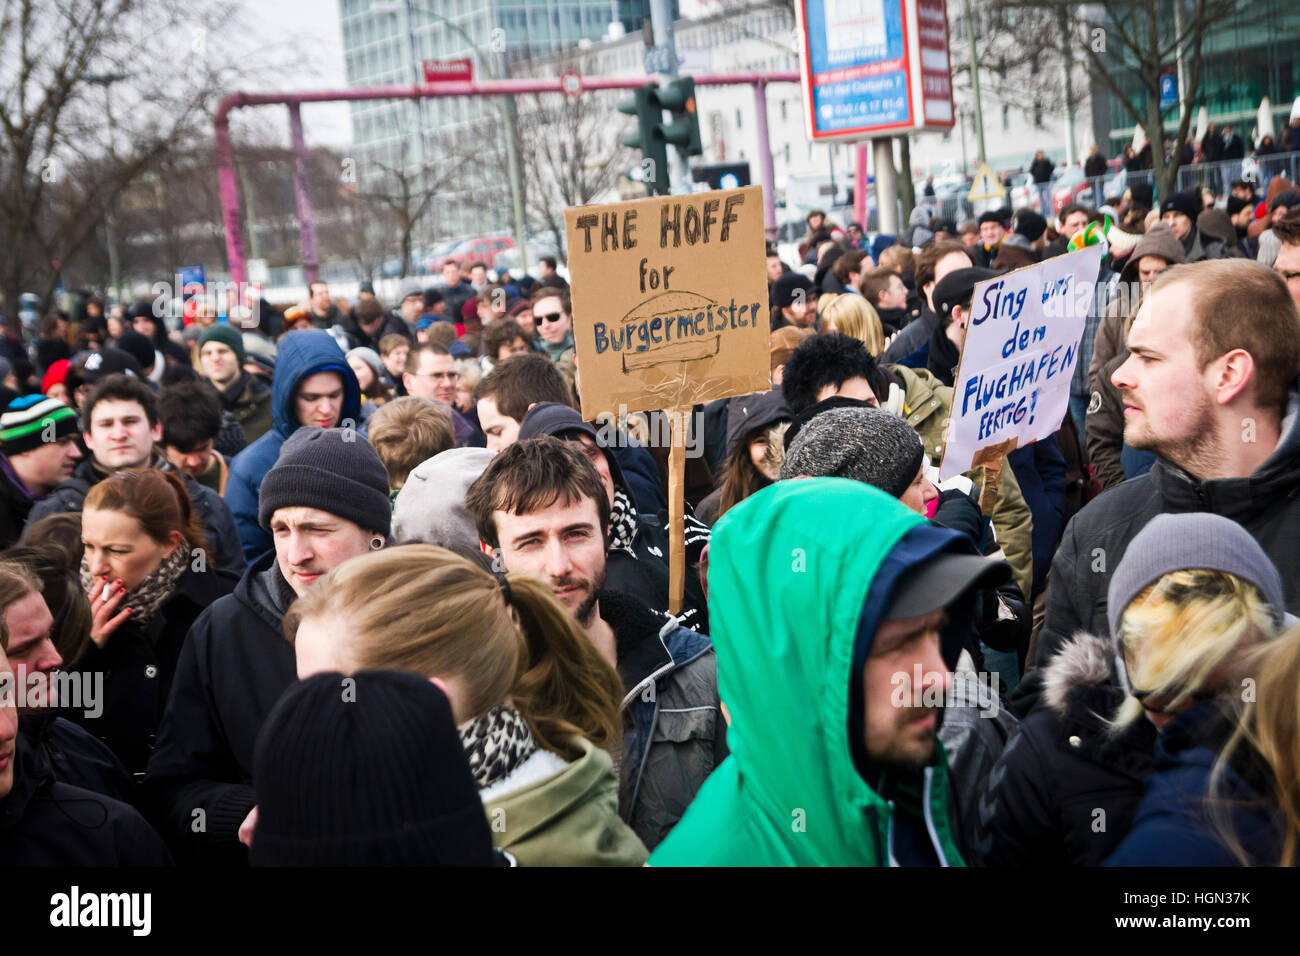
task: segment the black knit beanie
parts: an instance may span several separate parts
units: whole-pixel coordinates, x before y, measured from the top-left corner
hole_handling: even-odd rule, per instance
[[[266,719],[255,747],[254,777],[258,814],[249,861],[258,866],[492,866],[495,862],[490,829],[449,704],[439,688],[417,675],[390,671],[363,671],[349,677],[336,673],[319,674],[290,686]]]
[[[873,408],[846,408],[825,411],[808,421],[791,444],[782,463],[780,479],[788,479],[806,475],[812,477],[841,477],[869,484],[897,498],[905,493],[921,468],[924,452],[922,441],[913,426],[889,413]]]
[[[366,531],[390,534],[391,508],[387,472],[380,458],[368,441],[351,429],[324,429],[315,426],[299,427],[282,445],[277,462],[262,481],[259,497],[259,524],[268,531],[273,513],[282,507],[312,507],[351,521]]]

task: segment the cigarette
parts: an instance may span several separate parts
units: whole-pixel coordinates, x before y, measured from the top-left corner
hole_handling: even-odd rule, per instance
[[[109,599],[112,592],[112,588],[111,584],[106,583],[101,594],[101,601],[106,603]]]

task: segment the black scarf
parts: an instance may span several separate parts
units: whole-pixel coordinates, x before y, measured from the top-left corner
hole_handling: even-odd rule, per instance
[[[877,312],[882,324],[883,331],[886,336],[895,333],[903,328],[911,317],[905,308],[878,308]]]
[[[931,336],[927,368],[936,378],[949,387],[953,386],[957,367],[960,357],[960,349],[947,337],[945,324],[940,323],[934,330]]]

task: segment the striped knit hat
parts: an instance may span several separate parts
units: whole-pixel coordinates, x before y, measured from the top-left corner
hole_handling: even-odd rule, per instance
[[[55,441],[77,433],[79,429],[76,411],[55,399],[38,394],[21,396],[12,401],[0,417],[0,449],[7,455],[15,455],[32,450],[51,440]],[[48,430],[52,425],[53,431],[52,440]]]

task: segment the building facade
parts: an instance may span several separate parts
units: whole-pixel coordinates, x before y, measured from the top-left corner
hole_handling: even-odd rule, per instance
[[[424,60],[472,59],[476,78],[505,76],[515,60],[552,54],[588,41],[637,29],[648,14],[648,0],[339,0],[346,84],[351,88],[409,84],[422,81]],[[499,159],[504,149],[501,105],[485,98],[450,97],[417,101],[367,101],[350,104],[358,178],[364,183],[391,170],[426,171],[427,181],[437,182],[437,196],[425,221],[425,238],[466,235],[504,227],[508,221],[509,188],[500,180]],[[461,171],[449,183],[441,173],[453,167]]]

